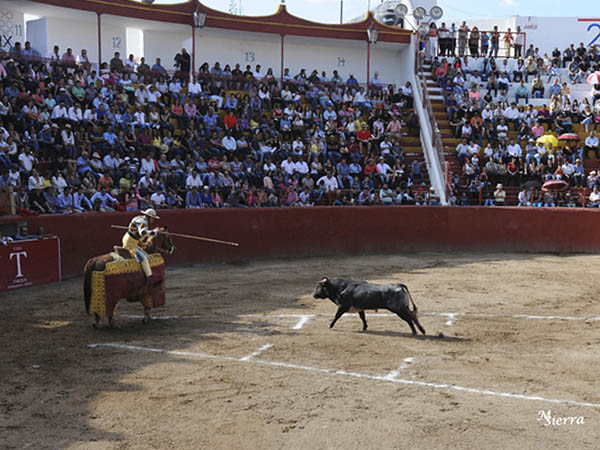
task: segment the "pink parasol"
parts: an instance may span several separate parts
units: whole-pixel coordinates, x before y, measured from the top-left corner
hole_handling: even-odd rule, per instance
[[[590,74],[587,79],[587,83],[590,84],[594,85],[595,84],[600,84],[600,71],[597,71]]]
[[[562,180],[549,180],[544,183],[542,187],[542,190],[547,191],[561,191],[566,189],[569,185],[566,181]]]
[[[578,135],[574,133],[566,133],[561,135],[557,138],[560,140],[564,140],[569,141],[567,140],[579,141],[580,139]]]

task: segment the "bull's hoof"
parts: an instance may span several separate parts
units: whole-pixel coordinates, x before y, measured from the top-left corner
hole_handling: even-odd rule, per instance
[[[99,324],[97,323],[92,323],[92,327],[95,329],[99,329]]]
[[[367,331],[367,327],[363,327],[362,330],[362,332],[366,332]]]
[[[149,324],[151,320],[152,319],[148,316],[149,317],[145,317],[142,319],[142,323],[145,324]]]

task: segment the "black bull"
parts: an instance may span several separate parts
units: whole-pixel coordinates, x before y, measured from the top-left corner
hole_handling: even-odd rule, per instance
[[[394,284],[378,285],[359,280],[339,278],[325,278],[317,283],[313,298],[328,298],[338,305],[338,309],[330,325],[330,329],[345,312],[358,312],[363,324],[363,331],[368,328],[364,311],[369,310],[386,309],[396,314],[410,325],[413,335],[417,335],[415,324],[424,336],[426,332],[417,319],[417,309],[407,288],[404,284]],[[409,309],[412,303],[413,309]]]

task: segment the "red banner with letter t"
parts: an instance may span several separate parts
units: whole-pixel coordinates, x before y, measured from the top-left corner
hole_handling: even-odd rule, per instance
[[[30,286],[45,284],[61,280],[60,242],[57,237],[12,242],[5,246],[0,243],[0,291],[5,291]]]

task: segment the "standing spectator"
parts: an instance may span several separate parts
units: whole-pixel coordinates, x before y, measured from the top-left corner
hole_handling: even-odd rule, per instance
[[[465,21],[464,20],[458,31],[458,55],[462,58],[465,54],[465,50],[467,46],[467,42],[469,30],[468,26],[467,26]]]
[[[517,27],[514,39],[514,57],[517,58],[521,58],[524,41],[524,35],[521,30],[521,26],[517,26]]]

